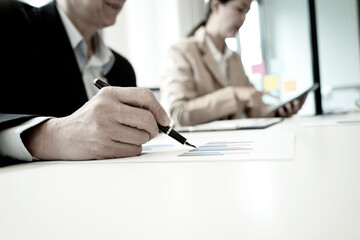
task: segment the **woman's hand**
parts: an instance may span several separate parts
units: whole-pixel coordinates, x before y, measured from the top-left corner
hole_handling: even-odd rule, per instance
[[[276,116],[283,117],[289,117],[295,114],[300,110],[304,103],[307,97],[307,93],[305,96],[300,99],[297,99],[291,102],[292,103],[288,103],[283,107],[279,108],[279,109],[275,114]]]
[[[245,104],[245,106],[249,108],[260,107],[264,105],[263,100],[262,102],[262,97],[264,93],[255,89],[254,87],[234,87],[234,89],[237,99]]]

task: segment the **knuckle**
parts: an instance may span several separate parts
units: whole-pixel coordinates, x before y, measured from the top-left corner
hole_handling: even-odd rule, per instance
[[[119,89],[121,88],[117,87],[105,87],[101,89],[100,89],[98,94],[103,98],[117,98],[117,97],[119,93]]]
[[[155,97],[153,93],[150,89],[146,88],[143,88],[141,89],[142,93],[143,100],[150,102],[152,102],[153,101]]]
[[[141,145],[137,146],[139,145],[131,145],[133,146],[129,147],[129,150],[126,155],[131,156],[136,156],[141,154],[142,152],[142,147]]]
[[[150,139],[150,134],[146,132],[143,134],[142,135],[140,140],[140,144],[143,144],[149,141]]]
[[[94,103],[92,108],[93,112],[99,112],[100,110],[105,109],[103,108],[107,105],[103,102],[105,101],[102,101],[99,99],[94,102],[96,103]]]
[[[105,94],[105,96],[109,94],[110,92],[111,94],[111,87],[103,87],[105,88],[101,88],[98,93],[99,95],[104,96]]]
[[[146,111],[145,113],[144,111],[143,119],[143,123],[148,124],[152,122],[154,122],[154,118],[152,114],[150,112]]]

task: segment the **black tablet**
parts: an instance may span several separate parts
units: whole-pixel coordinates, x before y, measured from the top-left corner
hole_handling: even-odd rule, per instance
[[[318,83],[314,83],[312,86],[306,89],[294,97],[289,100],[283,102],[270,108],[267,112],[269,114],[277,112],[280,109],[278,108],[284,107],[287,103],[291,103],[293,101],[297,99],[300,100],[304,97],[309,93],[316,90],[318,87],[319,89],[319,85]]]

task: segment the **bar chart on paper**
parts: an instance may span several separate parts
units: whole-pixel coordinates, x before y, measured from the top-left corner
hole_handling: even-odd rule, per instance
[[[232,141],[234,142],[226,141],[219,141],[221,142],[215,141],[217,142],[209,142],[205,144],[200,146],[196,149],[192,149],[179,155],[179,157],[198,157],[219,156],[223,156],[227,154],[237,155],[241,154],[245,154],[246,155],[250,153],[254,150],[254,141]]]
[[[160,135],[143,146],[143,151],[141,155],[137,157],[125,160],[133,162],[166,162],[207,161],[233,161],[256,160],[291,160],[294,156],[294,134],[262,134],[239,137],[235,134],[228,132],[226,136],[210,135],[194,134],[191,138],[191,142],[197,146],[196,150],[179,144],[165,135]]]

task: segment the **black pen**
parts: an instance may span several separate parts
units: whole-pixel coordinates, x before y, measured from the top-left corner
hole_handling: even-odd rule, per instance
[[[197,147],[193,145],[188,142],[187,139],[173,129],[172,127],[168,126],[163,126],[158,124],[159,130],[167,135],[168,135],[177,141],[184,145],[187,145],[195,148]],[[105,82],[98,78],[96,78],[93,83],[94,83],[95,86],[100,89],[104,87],[110,86],[109,84]]]

